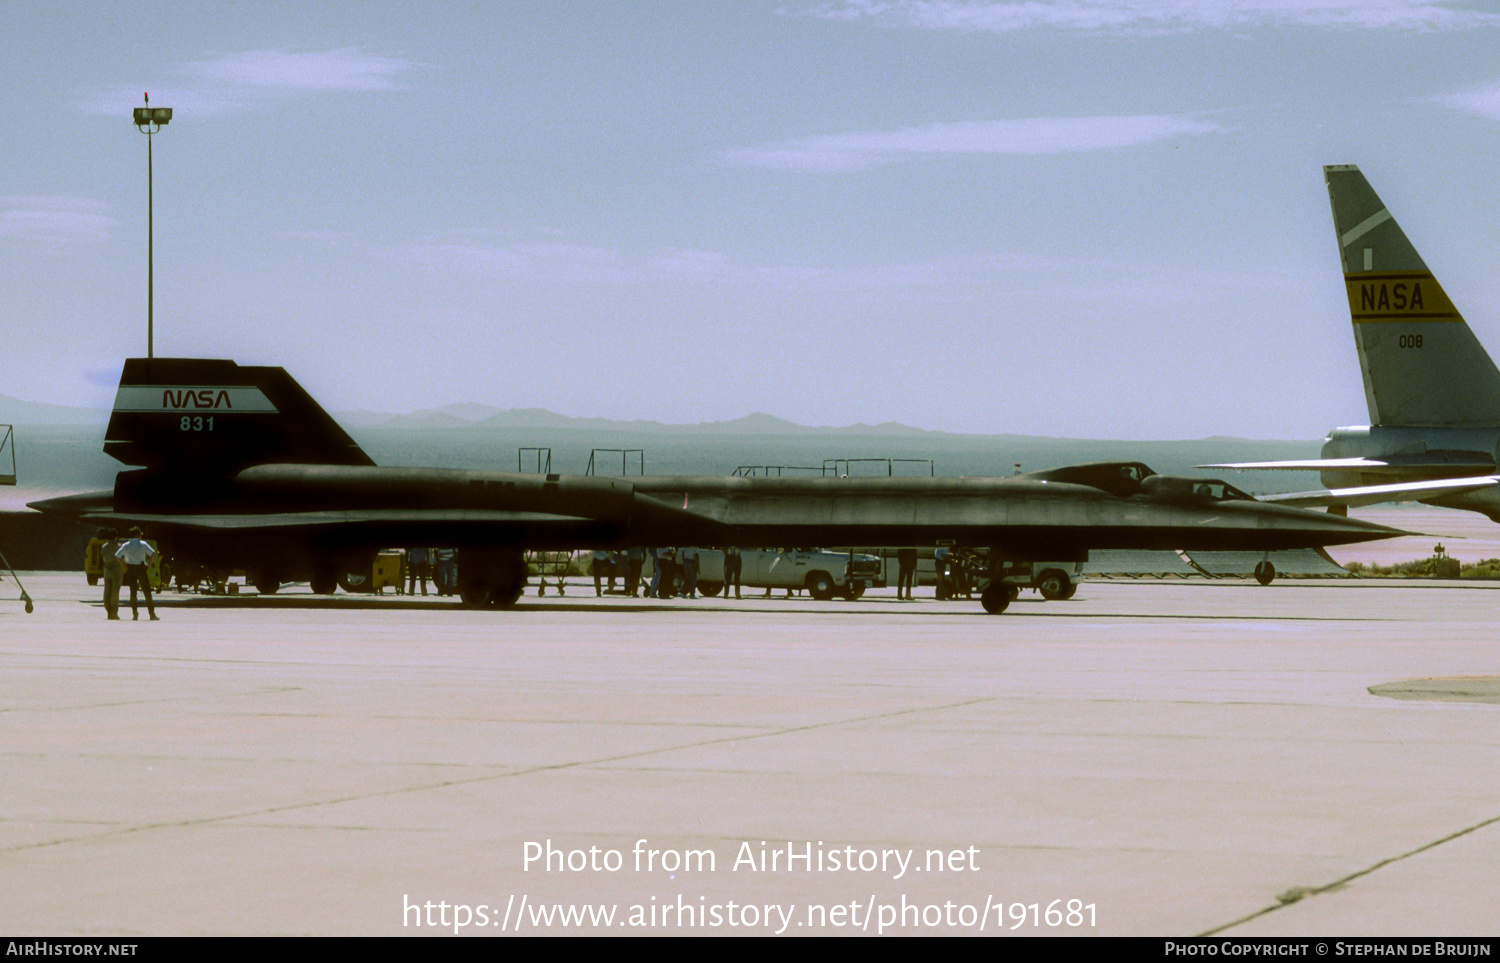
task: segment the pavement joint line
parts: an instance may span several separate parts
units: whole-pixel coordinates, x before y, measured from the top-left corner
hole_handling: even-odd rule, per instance
[[[1277,902],[1247,915],[1196,935],[1200,937],[1212,936],[1300,902],[1304,899],[1336,890],[1357,879],[1500,822],[1500,815],[1497,815],[1400,854],[1386,858],[1331,882],[1317,887],[1293,887],[1279,896]]]
[[[144,705],[157,705],[198,701],[205,701],[205,697],[198,692],[190,695],[174,697],[128,700],[108,702],[39,706],[20,706],[0,707],[0,715],[30,712],[53,712],[82,711]],[[292,686],[273,686],[260,689],[227,694],[216,698],[248,697],[300,691],[302,687]],[[252,715],[256,713],[241,713]]]
[[[598,758],[541,765],[472,777],[450,779],[428,784],[402,787],[274,807],[248,812],[231,813],[167,822],[148,823],[121,828],[115,831],[0,847],[0,852],[14,853],[80,842],[92,842],[159,829],[203,826],[371,799],[489,782],[501,779],[595,766],[666,753],[734,742],[768,738],[898,717],[960,708],[995,701],[991,696],[929,706],[915,707],[874,714],[787,727],[758,733],[746,733],[636,751]]]

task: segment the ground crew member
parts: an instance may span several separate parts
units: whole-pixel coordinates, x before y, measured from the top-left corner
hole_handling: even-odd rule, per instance
[[[125,567],[124,579],[130,588],[130,602],[133,614],[133,620],[138,620],[137,589],[144,593],[150,620],[158,620],[154,607],[147,564],[157,552],[142,537],[142,531],[139,527],[130,529],[131,538],[118,548],[115,554],[117,558],[123,560]]]
[[[123,544],[114,529],[106,529],[99,534],[104,541],[101,551],[104,585],[103,600],[108,620],[118,620],[120,592],[125,572],[125,562],[115,554]]]

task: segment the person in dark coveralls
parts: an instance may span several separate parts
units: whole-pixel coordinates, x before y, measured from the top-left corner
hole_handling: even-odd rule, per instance
[[[644,549],[640,547],[631,547],[625,552],[627,570],[625,588],[628,595],[632,598],[637,598],[646,554]]]
[[[426,548],[410,548],[407,553],[409,581],[406,594],[415,595],[419,583],[422,595],[427,595],[427,582],[431,575],[430,558],[430,550]]]
[[[134,620],[138,620],[137,588],[144,594],[150,620],[158,620],[154,607],[147,564],[157,552],[142,537],[142,531],[139,527],[130,529],[131,538],[116,550],[116,557],[124,561],[125,567],[124,581],[130,588],[130,602]]]
[[[899,548],[897,553],[898,563],[898,599],[912,600],[913,596],[913,589],[918,558],[917,549],[913,547]]]
[[[433,551],[436,564],[435,583],[439,595],[445,596],[454,594],[457,585],[456,566],[456,550],[452,548],[438,548]]]
[[[125,572],[125,562],[115,555],[123,543],[114,529],[101,530],[100,536],[104,541],[101,551],[104,585],[103,600],[108,620],[118,620],[120,592]]]
[[[735,599],[741,599],[742,560],[740,548],[733,546],[725,546],[724,551],[724,587],[725,596],[727,600],[730,587],[733,586]]]
[[[697,586],[699,567],[699,549],[694,546],[683,547],[679,555],[679,563],[682,571],[683,583],[682,593],[685,598],[693,599],[697,597]]]
[[[613,567],[610,560],[610,551],[602,549],[592,551],[592,575],[596,591],[596,597],[600,597],[605,593],[602,580],[608,578],[612,583],[613,575]]]

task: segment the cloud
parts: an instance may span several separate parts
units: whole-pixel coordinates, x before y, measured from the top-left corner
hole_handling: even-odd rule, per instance
[[[1428,102],[1435,103],[1451,109],[1495,120],[1500,120],[1500,79],[1485,84],[1448,94],[1430,98]]]
[[[1138,146],[1184,136],[1226,132],[1226,128],[1194,114],[1039,118],[973,122],[942,123],[887,132],[866,132],[816,136],[727,151],[720,156],[728,165],[806,171],[826,171],[864,169],[917,157],[986,154],[1053,154]]]
[[[410,61],[366,54],[355,48],[343,48],[324,52],[296,53],[279,50],[256,50],[193,62],[183,66],[182,72],[208,84],[303,92],[334,91],[381,91],[404,88],[397,79],[414,65]]]
[[[365,247],[366,253],[378,258],[435,270],[500,277],[550,278],[583,283],[617,281],[629,275],[632,269],[622,262],[619,252],[604,247],[551,241],[495,243],[430,238],[395,244],[374,244]]]
[[[206,58],[181,65],[170,71],[175,80],[137,86],[118,85],[85,93],[77,107],[88,113],[116,115],[141,105],[144,90],[153,91],[156,102],[177,112],[202,117],[256,108],[282,99],[326,93],[375,92],[404,89],[403,77],[421,65],[413,61],[368,54],[357,48],[343,48],[319,52],[299,53],[283,50],[257,50]]]
[[[108,240],[110,229],[119,222],[108,215],[108,204],[90,199],[66,196],[0,196],[0,236],[25,240],[73,243],[101,243]]]
[[[1179,33],[1240,27],[1298,26],[1355,30],[1388,29],[1423,31],[1456,30],[1500,26],[1500,15],[1469,10],[1456,0],[1209,0],[840,0],[801,11],[802,15],[831,20],[871,20],[886,25],[939,30],[1003,33],[1035,28],[1139,34]]]

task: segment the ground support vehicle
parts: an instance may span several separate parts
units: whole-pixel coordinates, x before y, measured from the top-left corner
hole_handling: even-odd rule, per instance
[[[914,585],[936,585],[939,598],[968,597],[976,593],[981,594],[991,581],[987,551],[957,548],[950,550],[948,566],[950,577],[944,587],[937,584],[933,549],[919,549]],[[1023,588],[1035,590],[1048,600],[1064,600],[1074,597],[1078,583],[1084,580],[1084,563],[1075,561],[1002,561],[1003,581],[1011,590],[1009,598],[1014,599]],[[880,555],[884,580],[887,584],[899,582],[899,565],[896,548],[868,549],[859,550]],[[951,577],[957,565],[959,578]]]
[[[1025,588],[1034,589],[1045,599],[1050,601],[1070,599],[1075,595],[1078,585],[1084,578],[1083,571],[1085,566],[1083,562],[1037,561],[1033,562],[1003,562],[1005,583],[1018,589]]]
[[[839,596],[852,601],[860,598],[866,589],[881,577],[880,560],[876,556],[856,553],[814,549],[743,549],[741,553],[742,567],[741,584],[744,588],[767,589],[806,590],[815,599],[825,601]],[[703,595],[715,596],[725,587],[722,550],[702,550],[699,557],[698,591]]]

